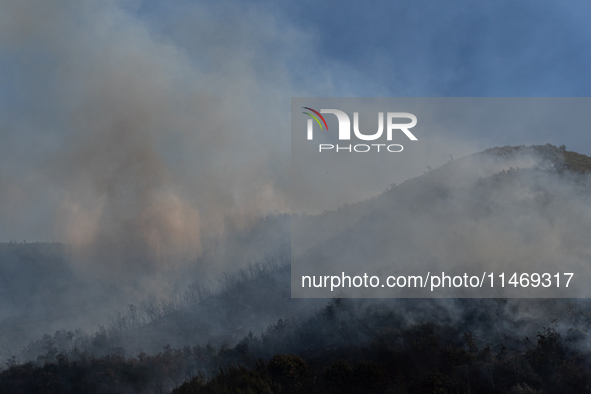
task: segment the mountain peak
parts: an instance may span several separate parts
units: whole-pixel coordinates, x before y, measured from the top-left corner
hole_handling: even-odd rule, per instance
[[[549,162],[553,163],[558,170],[568,170],[573,172],[584,173],[591,172],[591,157],[572,151],[567,151],[565,145],[557,146],[548,143],[544,145],[538,145],[524,146],[526,145],[496,147],[485,150],[484,153],[501,157],[504,156],[511,156],[523,154],[534,154]]]

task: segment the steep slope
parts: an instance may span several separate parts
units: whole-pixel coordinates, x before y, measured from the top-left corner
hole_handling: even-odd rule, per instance
[[[280,319],[303,319],[318,307],[322,307],[327,301],[320,299],[292,299],[290,292],[290,266],[287,265],[262,275],[252,280],[238,283],[219,294],[206,299],[192,307],[175,312],[126,334],[122,342],[130,355],[138,351],[153,352],[160,351],[164,345],[179,346],[194,344],[235,344],[250,332],[260,334],[271,324],[275,323]]]

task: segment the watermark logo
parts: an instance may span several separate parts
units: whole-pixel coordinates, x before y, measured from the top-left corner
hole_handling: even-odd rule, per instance
[[[338,130],[339,140],[344,141],[351,140],[351,122],[349,116],[343,111],[335,109],[321,109],[319,112],[309,107],[302,107],[311,112],[302,112],[310,117],[307,122],[307,140],[313,140],[314,136],[314,120],[318,124],[321,130],[328,130],[328,126],[326,121],[322,114],[332,114],[336,116],[339,125]],[[409,129],[413,128],[417,124],[417,120],[416,116],[410,113],[402,112],[387,112],[386,117],[386,140],[391,142],[395,131],[400,131],[413,142],[418,140],[415,136]],[[344,146],[329,144],[319,144],[319,152],[334,150],[335,151],[362,152],[360,153],[368,152],[374,148],[380,153],[380,148],[385,147],[388,152],[402,152],[403,146],[399,144],[361,144]],[[372,134],[365,134],[360,131],[359,126],[359,112],[353,112],[353,132],[356,138],[363,141],[374,141],[382,137],[384,130],[384,112],[378,112],[378,130]],[[400,123],[401,119],[411,120],[410,122]]]
[[[328,131],[328,127],[326,121],[322,115],[317,111],[311,108],[307,107],[302,107],[312,112],[318,116],[316,116],[307,112],[302,112],[307,115],[308,115],[314,119],[318,124],[320,127],[322,131],[323,127],[318,118],[319,116],[322,121],[326,127],[327,132]],[[313,139],[313,124],[312,119],[308,119],[307,137],[309,141]],[[325,110],[320,110],[323,111]]]

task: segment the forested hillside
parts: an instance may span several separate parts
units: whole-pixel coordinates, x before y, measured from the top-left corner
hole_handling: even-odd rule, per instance
[[[254,226],[239,229],[210,247],[200,263],[227,265],[234,260],[237,266],[212,283],[186,273],[182,283],[192,283],[169,294],[149,294],[137,303],[115,304],[126,294],[119,288],[86,281],[73,265],[66,245],[16,242],[0,244],[0,304],[2,308],[0,342],[6,363],[0,374],[0,391],[8,393],[171,393],[397,393],[574,393],[591,391],[591,305],[587,299],[346,299],[291,299],[290,290],[289,216],[279,215],[258,220]],[[409,212],[426,212],[438,237],[463,236],[461,224],[444,234],[435,224],[440,216],[448,227],[467,218],[473,223],[501,223],[504,232],[519,230],[531,244],[552,238],[565,257],[587,258],[586,211],[562,210],[563,206],[591,207],[591,158],[553,145],[538,146],[494,148],[447,164],[401,184],[373,198],[314,216],[303,215],[291,217],[307,233],[297,234],[298,241],[316,251],[337,247],[344,257],[355,252],[355,245],[344,242],[348,235],[388,230],[384,216]],[[425,250],[442,260],[468,256],[465,248]],[[109,307],[111,315],[92,328],[76,326],[83,316],[97,316]],[[519,215],[497,215],[501,212],[520,212],[531,219],[515,222]]]

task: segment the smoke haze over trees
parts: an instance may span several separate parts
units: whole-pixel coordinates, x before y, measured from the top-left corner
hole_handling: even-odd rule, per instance
[[[170,296],[148,296],[136,304],[116,305],[121,298],[112,287],[102,291],[100,282],[85,283],[68,264],[66,244],[2,243],[3,276],[14,279],[5,283],[2,340],[7,367],[0,375],[0,384],[16,392],[38,389],[47,392],[74,392],[94,386],[99,392],[166,392],[176,387],[178,392],[206,392],[232,386],[272,392],[342,392],[341,383],[350,381],[347,390],[381,392],[394,387],[412,392],[427,392],[436,386],[463,393],[478,388],[479,392],[565,392],[585,392],[589,384],[588,354],[589,316],[588,300],[453,299],[404,300],[290,299],[289,249],[279,244],[256,264],[222,275],[218,281],[195,282]],[[492,157],[506,162],[486,177],[477,177],[469,181],[474,187],[508,194],[529,184],[527,176],[540,171],[560,177],[566,186],[587,189],[591,158],[547,144],[543,146],[495,148],[470,158],[472,165]],[[202,258],[239,259],[229,248],[257,245],[257,240],[275,236],[279,230],[289,233],[289,216],[281,215],[262,219],[259,226],[237,231],[211,246],[211,252]],[[409,187],[402,183],[381,196],[322,215],[339,224],[331,237],[336,237],[388,201],[382,197]],[[537,168],[515,178],[516,169],[504,170],[524,153],[537,155],[549,160],[541,168],[538,160],[526,161]],[[440,182],[439,171],[453,172],[453,162],[414,181],[425,191]],[[95,315],[85,308],[102,307],[109,317],[83,331],[78,324]],[[317,227],[319,216],[301,217],[312,228]],[[456,167],[462,180],[462,161]],[[96,292],[84,292],[87,287],[96,286]],[[552,189],[548,189],[546,197],[552,200]],[[27,281],[32,275],[37,275],[36,281]],[[577,238],[569,239],[576,248]]]

